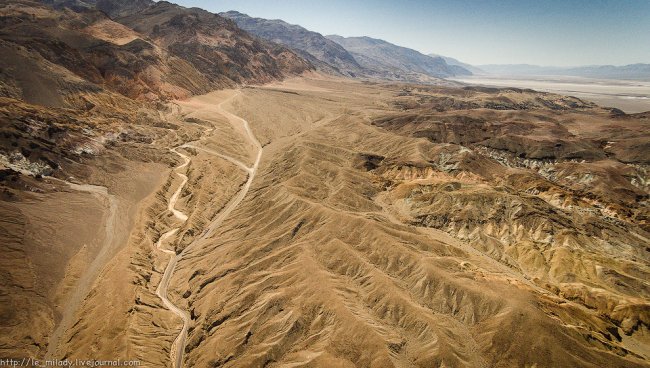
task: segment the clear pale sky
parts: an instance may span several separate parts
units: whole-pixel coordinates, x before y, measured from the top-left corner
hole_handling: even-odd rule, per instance
[[[395,1],[381,0],[274,0],[170,0],[184,6],[198,7],[214,12],[235,10],[257,17],[283,20],[326,35],[335,34],[346,36],[368,36],[381,39],[425,53],[434,53],[453,57],[472,64],[511,64],[524,63],[542,65],[573,66],[577,65],[650,63],[650,0],[410,0]]]

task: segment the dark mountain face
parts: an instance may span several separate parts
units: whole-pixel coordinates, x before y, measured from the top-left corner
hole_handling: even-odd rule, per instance
[[[308,60],[320,70],[328,73],[356,77],[372,77],[384,79],[417,82],[436,82],[440,78],[459,75],[471,75],[472,73],[460,65],[448,65],[443,58],[426,56],[414,50],[394,45],[385,41],[366,37],[348,38],[337,36],[325,36],[296,25],[292,25],[280,20],[272,20],[250,17],[235,11],[220,14],[235,21],[239,27],[259,37],[285,45],[295,51]]]
[[[263,83],[304,72],[313,68],[309,63],[285,47],[257,39],[239,28],[231,21],[203,10],[184,8],[167,2],[103,0],[63,1],[47,1],[52,7],[35,1],[15,0],[0,8],[3,19],[0,30],[0,41],[7,52],[0,63],[4,70],[16,70],[2,77],[6,93],[36,103],[54,106],[65,106],[79,103],[79,95],[91,90],[109,90],[133,99],[151,100],[180,98],[242,83]],[[54,90],[49,96],[44,90]],[[43,88],[32,87],[39,85],[48,86]]]
[[[297,25],[292,25],[280,20],[271,20],[256,18],[234,11],[219,14],[222,16],[231,19],[242,29],[264,39],[284,45],[299,53],[323,71],[352,77],[362,74],[362,68],[353,57],[341,46],[318,33],[310,31]]]
[[[75,11],[94,10],[98,10],[105,13],[109,17],[114,18],[138,12],[143,10],[155,4],[155,2],[151,0],[42,0],[40,1],[57,9],[69,8]]]
[[[258,39],[237,27],[235,23],[218,15],[196,8],[189,9],[165,2],[159,2],[141,12],[115,19],[121,23],[148,37],[169,50],[171,54],[185,59],[197,69],[212,79],[226,78],[239,83],[248,81],[265,82],[282,77],[287,74],[298,74],[312,68],[310,64],[285,47]]]
[[[344,37],[334,35],[326,37],[338,43],[351,53],[360,64],[365,68],[398,77],[402,76],[408,78],[420,79],[433,78],[441,78],[459,75],[472,75],[469,71],[459,66],[450,66],[441,57],[431,57],[420,53],[414,50],[392,44],[382,40],[365,37]]]
[[[128,97],[136,98],[152,93],[164,98],[164,93],[149,79],[145,77],[146,71],[161,71],[170,66],[180,67],[181,60],[163,60],[165,54],[153,44],[139,38],[132,31],[127,43],[97,35],[98,28],[93,26],[100,25],[107,30],[118,26],[99,11],[87,9],[80,13],[65,9],[57,11],[35,2],[17,1],[0,9],[4,21],[0,30],[0,37],[6,57],[1,58],[2,69],[14,71],[4,76],[2,83],[13,87],[14,93],[9,95],[32,103],[50,106],[76,106],[81,95],[87,100],[90,95],[105,90],[116,92]],[[39,18],[30,15],[39,13]],[[44,90],[52,91],[49,95]]]

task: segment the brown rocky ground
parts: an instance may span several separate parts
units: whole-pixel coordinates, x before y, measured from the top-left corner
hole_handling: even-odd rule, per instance
[[[262,83],[301,73],[312,66],[284,48],[257,40],[219,16],[164,3],[147,1],[105,2],[12,0],[0,4],[0,195],[2,265],[0,356],[65,357],[66,342],[74,326],[79,326],[79,313],[89,308],[100,308],[95,324],[116,306],[131,308],[134,299],[123,293],[125,283],[133,282],[120,267],[137,261],[126,250],[144,244],[173,221],[159,207],[173,182],[167,170],[179,160],[168,149],[200,138],[210,124],[196,120],[167,119],[178,107],[163,102],[241,83]],[[189,172],[190,183],[180,205],[199,208],[192,215],[190,226],[178,233],[187,244],[219,209],[219,193],[237,189],[239,177],[228,165],[195,151],[196,158]],[[195,194],[192,187],[221,174],[227,181],[210,191]],[[87,300],[107,281],[116,292],[102,295],[106,300],[90,307]],[[142,28],[139,32],[116,20],[148,9],[148,16],[129,20]],[[71,347],[92,359],[98,342],[85,340],[84,347]],[[154,18],[160,25],[153,36],[145,26]],[[200,50],[203,62],[191,58]],[[238,150],[235,131],[231,149]],[[89,327],[89,332],[111,326]],[[111,340],[109,332],[98,340]],[[229,126],[223,126],[223,135],[228,134]],[[126,355],[121,351],[113,351],[115,356]],[[118,346],[120,339],[115,339],[112,346]],[[43,3],[58,6],[56,10]]]
[[[169,298],[192,316],[184,360],[186,366],[429,367],[433,366],[504,367],[648,366],[650,325],[647,157],[649,124],[648,115],[619,115],[573,98],[512,89],[446,88],[301,78],[262,87],[244,88],[223,107],[246,119],[263,147],[262,162],[248,194],[218,229],[204,240],[200,236],[246,180],[245,173],[231,162],[209,152],[220,152],[251,166],[256,152],[239,121],[226,119],[215,107],[234,93],[223,91],[176,102],[159,118],[147,111],[111,121],[99,112],[81,116],[68,110],[8,102],[4,105],[2,186],[3,236],[3,306],[4,326],[3,354],[42,356],[49,349],[53,357],[134,358],[151,367],[170,366],[170,348],[181,327],[180,320],[165,308],[155,292],[169,258],[153,245],[168,228],[181,226],[167,247],[184,253],[170,281]],[[68,298],[99,253],[110,214],[107,195],[81,191],[43,175],[102,186],[118,201],[120,241],[102,264],[59,339],[56,348],[48,347]],[[168,149],[192,141],[193,148],[180,149],[192,159],[183,172],[189,177],[177,205],[189,218],[180,226],[165,206],[181,180],[166,169],[180,162]]]
[[[45,106],[81,108],[87,110],[98,108],[123,96],[140,101],[157,102],[186,97],[244,83],[265,83],[312,70],[312,66],[284,47],[257,39],[236,27],[232,21],[196,8],[188,9],[167,2],[141,1],[134,2],[102,1],[49,1],[56,9],[37,1],[23,0],[13,0],[0,3],[0,50],[3,56],[0,60],[0,96],[10,97]],[[114,7],[114,12],[104,6]],[[112,95],[108,91],[122,96]]]
[[[641,151],[648,140],[647,116],[612,117],[610,112],[573,98],[516,90],[449,89],[313,82],[300,89],[300,80],[284,88],[248,89],[235,109],[250,122],[265,148],[260,177],[250,194],[219,235],[190,251],[191,258],[179,265],[175,288],[188,294],[186,303],[195,320],[187,347],[189,366],[303,366],[642,366],[648,357],[648,299],[647,164]]]

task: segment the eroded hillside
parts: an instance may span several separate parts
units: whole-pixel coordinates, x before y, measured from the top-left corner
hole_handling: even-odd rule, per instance
[[[189,366],[270,366],[286,364],[329,366],[638,366],[647,365],[648,302],[647,161],[643,152],[650,123],[645,115],[613,117],[611,112],[573,98],[518,90],[447,89],[319,83],[300,86],[286,84],[279,89],[249,89],[234,109],[251,122],[260,141],[267,143],[260,176],[251,193],[220,232],[189,252],[188,260],[180,265],[175,287],[194,316],[187,349]]]
[[[188,366],[278,366],[286,364],[320,366],[647,366],[648,279],[646,162],[629,162],[625,147],[647,140],[646,116],[611,117],[610,111],[570,98],[519,90],[427,89],[385,85],[296,80],[279,85],[246,89],[224,107],[249,121],[264,150],[259,169],[245,198],[216,228],[209,226],[216,213],[206,213],[207,224],[190,219],[172,242],[181,255],[169,286],[170,299],[191,317],[183,361]],[[93,320],[105,312],[98,301],[105,295],[120,295],[109,276],[103,281],[65,347],[74,356],[83,356],[90,341],[105,355],[116,349],[115,342],[99,338],[111,328],[139,359],[170,365],[169,350],[180,326],[154,294],[166,264],[149,245],[132,248],[135,306],[114,308],[110,325],[97,331]],[[193,215],[209,202],[193,201],[201,193],[224,187],[212,208],[219,208],[246,178],[240,176],[196,175],[209,167],[241,172],[223,160],[202,166],[210,151],[194,149],[189,173],[191,188],[181,196],[181,208]],[[240,161],[250,166],[255,149],[243,142],[240,120],[224,120],[216,107],[227,96],[209,95],[182,103],[182,115],[220,128],[229,123],[239,135],[223,137],[237,141]],[[442,94],[480,106],[473,108],[434,108],[426,103]],[[515,131],[528,143],[521,152],[490,145]],[[213,136],[192,145],[222,150],[223,141]],[[496,99],[501,105],[518,104],[527,108],[485,108]],[[214,229],[188,239],[186,229]],[[446,129],[445,137],[417,133]],[[488,128],[481,118],[500,128]],[[455,136],[475,136],[456,142]]]
[[[63,2],[76,10],[54,10],[30,1],[13,1],[2,5],[0,104],[0,252],[0,356],[135,360],[148,367],[269,367],[292,366],[329,367],[644,367],[650,359],[650,242],[648,170],[650,119],[647,113],[628,115],[574,98],[528,90],[423,86],[336,80],[315,76],[273,81],[311,68],[286,49],[256,40],[218,16],[165,3],[82,1]],[[250,82],[271,83],[218,91],[211,90]]]
[[[53,2],[59,6],[57,11],[36,1],[16,0],[0,4],[0,41],[3,95],[46,106],[92,108],[96,105],[91,96],[108,90],[136,100],[147,101],[164,101],[181,98],[243,83],[264,83],[311,70],[311,65],[284,47],[257,39],[236,27],[232,21],[199,9],[188,9],[166,2],[140,2],[136,12],[116,11],[127,9],[135,3],[108,2],[116,9],[114,18],[109,18],[105,12],[91,7],[78,9],[83,2]],[[99,9],[105,9],[106,2],[98,2]]]

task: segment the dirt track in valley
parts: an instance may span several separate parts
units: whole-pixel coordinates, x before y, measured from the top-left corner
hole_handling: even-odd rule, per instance
[[[214,155],[224,159],[236,165],[247,172],[248,178],[244,185],[234,198],[233,197],[197,240],[203,239],[211,235],[214,230],[220,225],[245,197],[254,179],[262,156],[263,150],[261,145],[252,132],[247,121],[223,109],[222,105],[238,95],[237,94],[217,105],[217,109],[232,122],[241,122],[247,134],[247,138],[257,147],[257,154],[253,167],[248,167],[236,159],[209,149],[196,146],[197,142],[185,144],[180,147],[197,149]],[[174,341],[170,354],[170,359],[176,368],[182,367],[183,357],[189,326],[191,318],[189,312],[178,307],[168,299],[168,286],[177,264],[182,260],[186,250],[196,243],[196,240],[182,252],[178,254],[162,247],[164,241],[170,238],[178,232],[180,228],[176,227],[163,234],[156,243],[156,248],[165,253],[170,255],[170,259],[156,292],[167,308],[182,319],[183,327]],[[188,179],[186,174],[176,173],[183,180],[170,199],[167,208],[179,221],[183,222],[187,221],[188,216],[174,207]],[[175,172],[187,166],[192,161],[189,157],[179,152],[175,149],[171,150],[180,156],[185,161],[175,168]]]

